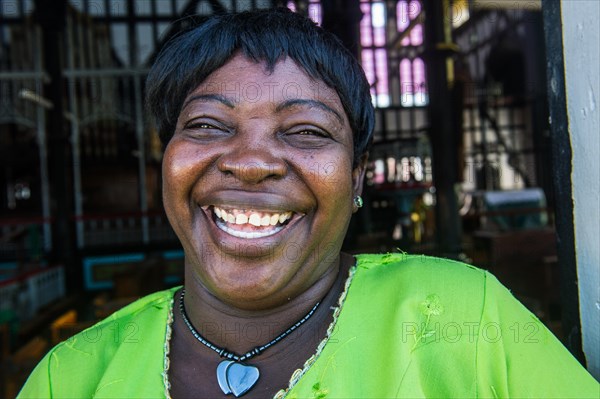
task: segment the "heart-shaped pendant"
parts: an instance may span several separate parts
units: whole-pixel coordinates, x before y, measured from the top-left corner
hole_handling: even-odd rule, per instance
[[[243,395],[251,389],[257,381],[260,375],[258,368],[229,360],[224,360],[217,366],[217,377],[218,383],[224,394],[228,394],[233,393],[234,397],[239,397]]]
[[[226,395],[231,393],[231,388],[230,390],[229,384],[227,380],[227,369],[231,363],[235,362],[230,360],[228,362],[227,360],[219,363],[217,370],[217,380],[219,385],[222,390]]]

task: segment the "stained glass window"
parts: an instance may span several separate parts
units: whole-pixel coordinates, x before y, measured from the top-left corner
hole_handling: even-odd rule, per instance
[[[423,106],[427,104],[428,100],[425,76],[425,64],[422,58],[417,55],[421,51],[401,51],[407,49],[419,49],[423,44],[423,24],[421,20],[421,4],[419,0],[389,2],[368,0],[361,0],[360,7],[363,14],[360,25],[361,61],[370,84],[374,105],[379,108],[397,105],[404,107]],[[397,100],[393,94],[394,90],[399,90]],[[399,89],[391,86],[399,81]],[[398,73],[398,77],[390,75],[395,71]],[[395,42],[399,38],[399,47]]]

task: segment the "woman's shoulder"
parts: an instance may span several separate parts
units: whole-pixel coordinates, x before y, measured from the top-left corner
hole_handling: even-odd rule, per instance
[[[397,316],[401,313],[403,317],[421,317],[424,311],[423,306],[432,306],[445,309],[440,315],[440,321],[458,321],[479,322],[482,315],[500,297],[511,299],[507,301],[502,301],[502,306],[506,307],[510,301],[516,301],[510,292],[490,273],[477,267],[453,260],[422,255],[412,255],[401,253],[357,255],[355,274],[348,294],[359,303],[363,302],[375,305]]]
[[[541,322],[513,297],[511,293],[488,272],[463,263],[445,259],[396,253],[397,254],[358,255],[345,299],[330,340],[296,392],[296,397],[308,397],[318,386],[334,397],[597,397],[598,385]],[[337,365],[335,373],[330,365]]]
[[[22,397],[44,397],[53,395],[67,397],[89,397],[101,387],[113,387],[120,390],[119,385],[135,386],[140,383],[145,384],[144,379],[139,377],[153,368],[158,373],[162,372],[163,353],[154,349],[163,347],[173,295],[177,287],[146,296],[132,303],[92,326],[55,346],[36,367],[20,395]],[[143,392],[147,389],[151,392],[160,392],[160,388],[147,384],[138,388]],[[80,384],[72,384],[67,381],[75,376],[86,383]],[[143,362],[134,362],[130,360],[144,358]]]
[[[97,323],[92,328],[102,327],[103,325],[121,321],[126,321],[149,317],[154,317],[158,313],[162,313],[166,312],[170,309],[174,294],[180,287],[175,287],[169,289],[153,293],[136,300],[120,309],[108,317]]]
[[[177,288],[156,292],[141,298],[124,307],[85,330],[68,339],[55,347],[53,352],[58,353],[69,351],[76,351],[84,347],[97,347],[103,343],[116,347],[124,343],[136,343],[142,338],[148,335],[155,324],[159,323],[163,325],[171,308],[174,292]]]
[[[477,267],[453,260],[423,255],[413,255],[400,252],[398,253],[376,254],[364,254],[356,255],[357,260],[356,267],[357,272],[362,275],[362,280],[373,282],[381,287],[389,287],[401,288],[405,292],[429,290],[447,291],[456,293],[465,292],[483,294],[488,283],[497,284],[496,279],[487,272]]]

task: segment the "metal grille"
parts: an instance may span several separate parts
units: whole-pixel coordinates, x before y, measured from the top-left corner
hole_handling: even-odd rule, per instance
[[[543,42],[541,36],[541,13],[521,8],[512,10],[500,9],[481,11],[472,15],[469,25],[458,29],[454,35],[461,49],[461,63],[465,88],[465,106],[463,120],[464,142],[464,187],[465,191],[518,189],[542,185],[548,195],[551,191],[550,186],[549,171],[540,166],[547,155],[547,116],[545,98],[545,75],[543,71]],[[531,49],[525,46],[536,42],[536,35],[540,35],[537,48]]]
[[[5,189],[0,200],[0,207],[11,216],[1,222],[0,260],[18,257],[35,257],[44,251],[49,251],[52,245],[50,223],[50,208],[45,123],[45,109],[52,106],[40,96],[43,85],[49,78],[44,71],[39,55],[41,51],[41,37],[39,28],[26,17],[31,11],[31,2],[2,2],[2,19],[9,18],[0,24],[0,160],[1,170],[0,183]],[[20,210],[25,217],[20,219],[13,217]],[[17,251],[14,256],[14,248],[26,249]]]
[[[61,55],[63,64],[65,125],[70,133],[73,197],[77,245],[81,249],[98,246],[177,242],[161,209],[160,188],[161,144],[143,112],[143,83],[154,55],[169,37],[193,23],[192,16],[273,7],[276,2],[268,0],[189,1],[185,0],[130,1],[124,0],[69,0]],[[0,2],[0,138],[4,176],[0,180],[8,191],[0,203],[3,215],[10,211],[10,219],[2,218],[3,237],[16,236],[34,226],[43,234],[44,250],[50,251],[52,246],[45,110],[55,105],[41,96],[44,84],[50,78],[44,71],[40,29],[34,22],[34,1],[4,1]],[[313,0],[308,7],[299,2],[299,6],[318,14]],[[5,253],[13,253],[15,244],[8,241]],[[29,198],[23,199],[18,196],[29,190]]]

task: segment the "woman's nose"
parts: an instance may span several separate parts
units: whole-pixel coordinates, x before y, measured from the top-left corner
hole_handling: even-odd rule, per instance
[[[230,175],[246,183],[255,184],[259,183],[271,178],[276,179],[281,178],[287,174],[287,167],[284,160],[273,155],[266,145],[262,148],[252,148],[244,147],[224,155],[219,160],[217,164],[219,170],[226,175]]]

